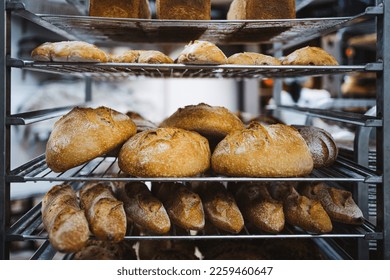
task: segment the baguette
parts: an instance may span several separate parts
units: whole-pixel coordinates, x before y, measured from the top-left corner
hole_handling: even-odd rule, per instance
[[[55,249],[61,252],[76,252],[82,249],[87,243],[90,234],[87,220],[83,210],[81,210],[78,203],[76,194],[69,185],[56,185],[47,192],[43,198],[41,212],[44,227],[48,233],[50,242]]]
[[[227,191],[224,186],[220,183],[209,183],[207,184],[202,184],[196,188],[196,192],[200,195],[207,218],[218,228],[225,231],[233,233],[239,233],[243,229],[244,225],[244,221],[241,213],[238,207],[232,194]]]
[[[123,203],[115,198],[111,188],[108,186],[101,183],[89,183],[84,185],[80,191],[80,203],[85,212],[87,218],[92,232],[99,240],[118,242],[124,239],[127,227],[126,216],[123,206]]]
[[[167,233],[170,229],[171,225],[168,215],[162,203],[154,196],[152,194],[144,183],[138,182],[136,183],[120,183],[116,184],[116,192],[119,198],[123,201],[127,217],[132,222],[133,222],[144,230],[159,234]]]
[[[266,232],[273,233],[277,233],[283,230],[285,222],[285,220],[282,203],[275,200],[271,197],[265,185],[242,184],[236,193],[236,200],[243,214],[244,218],[256,227]]]
[[[163,203],[172,222],[176,225],[187,230],[199,230],[203,229],[205,222],[204,211],[201,199],[197,194],[191,191],[184,185],[177,183],[164,183],[160,184],[152,184],[152,191]]]

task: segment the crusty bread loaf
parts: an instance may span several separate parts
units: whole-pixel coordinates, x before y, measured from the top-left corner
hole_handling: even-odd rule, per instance
[[[90,0],[89,13],[90,16],[104,17],[123,18],[144,18],[148,19],[151,18],[151,13],[149,4],[149,0],[113,0],[109,1],[105,0]]]
[[[33,60],[37,61],[41,61],[68,62],[107,62],[109,57],[104,51],[89,43],[80,41],[63,41],[61,42],[50,43],[48,42],[43,44],[34,49],[31,54]]]
[[[96,237],[97,239],[101,240],[117,242],[123,240],[126,234],[127,226],[126,216],[122,202],[116,199],[110,186],[102,183],[88,183],[84,185],[80,191],[80,202],[81,206],[84,210],[92,232]]]
[[[281,63],[278,59],[271,56],[258,53],[248,52],[244,52],[242,53],[238,53],[231,55],[233,56],[228,57],[227,64],[249,65],[281,65]]]
[[[156,0],[156,13],[158,19],[164,19],[187,20],[211,20],[211,0]]]
[[[136,133],[136,126],[129,117],[106,107],[100,107],[96,109],[76,107],[71,111],[56,122],[53,129],[46,146],[46,158],[47,164],[54,172],[62,172],[77,166],[95,158],[103,155],[124,143],[128,139]]]
[[[205,64],[205,65],[209,64],[213,65],[214,64],[227,64],[227,59],[224,53],[214,44],[210,42],[204,41],[195,40],[186,45],[183,51],[179,55],[176,61],[177,63],[188,64]]]
[[[364,223],[364,218],[362,212],[353,199],[351,192],[350,192],[332,187],[330,187],[324,183],[319,183],[310,185],[308,184],[303,187],[301,191],[302,194],[312,199],[320,201],[322,205],[332,220],[338,222],[348,224],[356,225],[360,225]]]
[[[222,230],[233,233],[239,233],[243,228],[244,224],[244,220],[242,215],[238,207],[232,194],[228,192],[224,186],[220,183],[216,182],[213,183],[211,182],[202,184],[196,187],[195,190],[200,196],[202,200],[203,205],[206,216],[216,227]]]
[[[234,0],[231,4],[227,16],[227,20],[233,20],[272,19],[287,19],[296,17],[295,10],[295,0],[280,0],[276,1],[272,0]]]
[[[320,167],[329,166],[333,164],[337,158],[338,154],[338,149],[336,144],[331,134],[324,130],[323,129],[311,126],[306,126],[294,125],[294,126],[302,136],[305,140],[307,144],[312,155],[315,169]]]
[[[126,214],[129,220],[139,226],[144,230],[158,234],[164,234],[170,230],[171,224],[166,210],[161,202],[153,195],[145,184],[140,182],[130,183],[125,183],[121,182],[116,184],[116,192],[118,196],[124,203]]]
[[[50,242],[55,249],[62,252],[76,252],[82,249],[87,243],[90,234],[87,220],[83,210],[81,210],[78,203],[76,194],[69,185],[56,185],[47,192],[43,198],[41,212],[44,227],[48,233]]]
[[[199,196],[184,185],[177,183],[154,183],[152,186],[152,191],[163,203],[172,222],[176,225],[187,230],[202,230],[205,224],[205,217],[202,202]]]
[[[291,192],[284,200],[283,204],[286,221],[293,226],[297,226],[309,232],[318,233],[326,233],[331,232],[333,228],[332,223],[329,216],[319,201],[310,199],[308,197],[300,195],[294,188],[291,188]]]
[[[219,106],[212,106],[202,103],[195,105],[191,105],[180,108],[173,114],[163,121],[160,125],[160,127],[175,127],[195,131],[207,138],[210,144],[215,142],[217,143],[223,139],[228,134],[234,131],[243,129],[244,125],[238,117],[227,109]]]
[[[159,51],[155,51],[151,50],[149,51],[141,51],[139,56],[138,59],[138,63],[151,64],[170,64],[174,63],[173,59],[170,58],[170,57]]]
[[[283,230],[285,222],[285,220],[282,203],[275,200],[271,197],[265,185],[257,184],[242,184],[241,186],[235,195],[237,202],[243,214],[244,218],[256,227],[266,232],[273,233],[277,233]]]
[[[137,134],[126,142],[120,151],[118,163],[121,170],[126,173],[138,177],[179,177],[194,176],[202,173],[208,170],[210,166],[210,150],[207,139],[198,134],[198,133],[176,128],[160,128],[158,129],[145,131]]]
[[[263,126],[259,123],[253,122],[248,128],[243,130],[234,132],[225,137],[217,146],[212,155],[212,169],[218,174],[230,176],[255,177],[280,177],[301,176],[309,174],[313,168],[313,161],[308,147],[305,141],[295,128],[280,124],[267,126]]]
[[[285,57],[282,61],[282,65],[305,65],[326,66],[334,66],[338,65],[337,60],[331,55],[321,48],[315,47],[306,46],[295,51]]]
[[[110,62],[117,63],[137,63],[140,55],[141,50],[128,50],[124,52],[119,54],[110,54],[109,59]]]

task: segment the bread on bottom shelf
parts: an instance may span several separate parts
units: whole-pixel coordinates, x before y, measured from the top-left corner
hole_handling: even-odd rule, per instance
[[[111,187],[102,183],[86,183],[80,191],[80,203],[86,214],[87,219],[89,223],[91,231],[95,235],[97,239],[116,242],[123,240],[126,234],[127,226],[126,215],[124,210],[123,203],[115,198],[113,193]]]
[[[76,194],[69,185],[56,185],[47,192],[43,198],[41,212],[44,227],[48,233],[50,242],[54,248],[61,252],[76,252],[82,249],[87,243],[90,233],[87,219],[83,211],[79,206]]]

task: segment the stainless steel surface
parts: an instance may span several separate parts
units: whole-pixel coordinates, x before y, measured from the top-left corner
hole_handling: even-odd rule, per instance
[[[351,161],[339,157],[338,161],[331,167],[314,170],[310,176],[304,177],[276,178],[259,178],[237,177],[223,177],[219,176],[211,177],[160,178],[124,178],[119,176],[121,172],[117,164],[117,159],[112,157],[103,157],[97,158],[85,164],[62,173],[55,173],[48,168],[45,161],[45,155],[41,156],[13,170],[7,178],[10,182],[43,181],[59,182],[66,181],[72,181],[76,182],[85,181],[119,181],[126,182],[139,181],[162,182],[174,182],[178,181],[193,182],[216,181],[225,182],[232,182],[243,181],[247,182],[266,181],[321,181],[344,182],[359,182],[376,183],[381,182],[381,177],[377,175],[372,171],[357,165]]]
[[[381,127],[383,123],[382,118],[376,117],[368,116],[356,113],[335,111],[325,110],[326,109],[309,108],[294,106],[286,106],[282,105],[277,107],[277,109],[287,110],[301,112],[309,116],[319,117],[325,119],[346,123],[362,126],[369,127]]]
[[[173,64],[150,64],[128,63],[71,63],[49,62],[41,62],[25,61],[17,59],[9,59],[9,65],[13,67],[42,72],[72,75],[83,77],[88,77],[111,80],[129,78],[138,78],[142,77],[155,78],[214,78],[245,79],[254,78],[258,79],[263,77],[278,78],[304,76],[314,76],[326,74],[337,74],[361,71],[365,71],[368,67],[371,68],[371,64],[364,65],[320,66],[271,66],[225,65],[195,65]]]

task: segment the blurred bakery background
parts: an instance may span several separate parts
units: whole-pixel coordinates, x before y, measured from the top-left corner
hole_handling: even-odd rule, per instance
[[[124,113],[131,111],[137,112],[146,119],[158,124],[178,109],[187,105],[205,103],[214,106],[223,106],[247,119],[262,117],[274,118],[286,124],[311,125],[322,128],[330,132],[338,145],[353,153],[354,139],[358,132],[356,126],[345,124],[327,119],[317,118],[315,114],[303,114],[287,110],[283,111],[274,110],[275,104],[289,106],[297,105],[302,107],[334,110],[342,112],[358,112],[364,114],[375,114],[376,96],[376,74],[364,72],[350,74],[274,79],[182,79],[124,78],[120,80],[95,80],[70,76],[22,70],[12,68],[12,93],[11,114],[68,106],[71,107],[86,103],[91,107],[106,106]],[[285,55],[298,48],[308,45],[321,47],[335,57],[340,65],[362,65],[376,60],[376,30],[372,20],[349,26],[290,49],[285,50]],[[273,258],[286,258],[305,259],[324,258],[311,240],[291,240],[290,244],[279,240],[272,247],[264,241],[246,242],[225,245],[229,252],[223,252],[215,244],[208,246],[204,253],[205,257],[236,258],[245,258],[251,255],[255,258],[265,258],[267,254]],[[12,126],[11,170],[29,160],[45,152],[45,146],[56,118],[29,126]],[[354,16],[364,11],[367,7],[375,5],[375,0],[296,0],[296,18],[316,18]],[[61,36],[20,17],[12,17],[12,27],[11,56],[29,60],[33,49],[43,43],[64,40]],[[52,186],[51,182],[15,184],[11,187],[12,219],[15,220],[28,209],[39,202],[45,192]],[[87,15],[89,1],[55,0],[26,0],[22,2],[30,12],[41,14]],[[138,244],[145,259],[163,259],[168,251],[174,250],[174,257],[178,259],[193,258],[194,244],[169,241],[163,242],[163,246],[150,241]],[[159,50],[175,59],[186,44],[181,43],[163,44],[135,43],[120,42],[105,42],[97,46],[110,53],[119,53],[126,49]],[[247,44],[243,45],[229,44],[220,46],[226,56],[245,51],[267,53],[273,45]],[[12,249],[13,258],[26,258],[40,246],[35,242],[15,242]],[[211,0],[211,18],[217,20],[224,20],[232,0]],[[150,0],[153,19],[156,14],[155,2]],[[291,251],[296,255],[281,256],[276,253]],[[149,256],[156,248],[160,247],[157,255]],[[259,252],[258,246],[266,247],[265,251]],[[369,138],[375,143],[375,134]],[[198,246],[202,249],[203,243]]]

